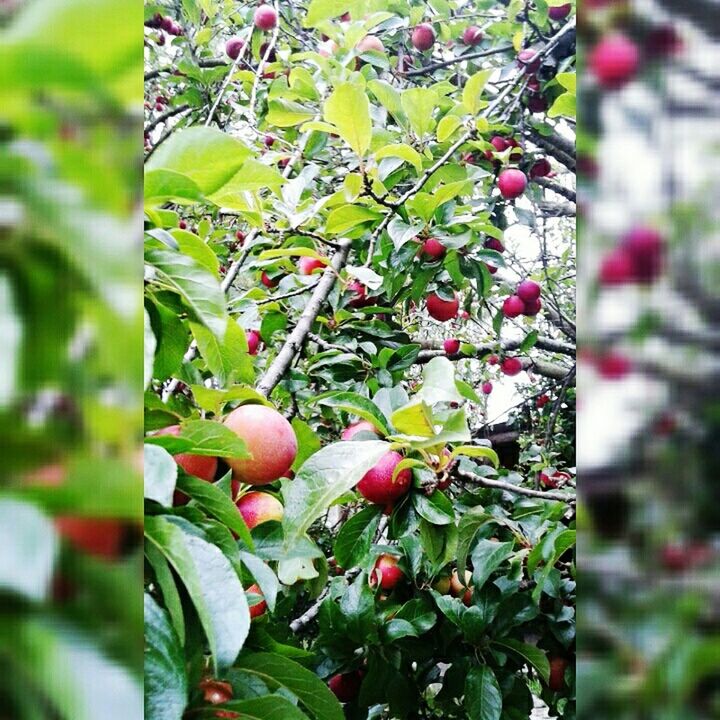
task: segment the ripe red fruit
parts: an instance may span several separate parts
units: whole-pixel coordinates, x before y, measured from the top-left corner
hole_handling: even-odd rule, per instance
[[[251,618],[255,618],[264,614],[267,609],[267,604],[261,591],[257,584],[254,584],[246,589],[246,594],[255,595],[260,596],[260,601],[258,603],[257,598],[248,598],[249,612]]]
[[[493,136],[490,141],[490,144],[494,147],[497,152],[502,152],[512,146],[507,139],[500,136]]]
[[[536,406],[538,409],[542,409],[549,401],[550,403],[550,397],[546,394],[542,394],[544,395],[539,396],[536,401]]]
[[[196,455],[187,453],[180,453],[173,456],[176,462],[186,473],[207,481],[213,481],[217,468],[217,458],[213,457]],[[181,431],[180,425],[172,425],[157,431],[155,435],[169,435],[178,436]]]
[[[357,280],[356,280],[348,284],[347,289],[353,293],[353,297],[348,303],[350,307],[357,308],[361,308],[372,302],[372,299],[367,297],[367,290],[365,286]]]
[[[283,157],[285,158],[281,158],[278,162],[278,168],[283,169],[287,168],[288,165],[290,161],[290,157]]]
[[[231,38],[226,42],[225,49],[227,56],[233,60],[237,59],[242,51],[245,45],[245,41],[241,38]]]
[[[489,365],[493,366],[499,364],[500,360],[498,356],[493,354],[489,356],[487,361]]]
[[[376,51],[382,53],[386,52],[381,39],[374,35],[368,35],[361,39],[356,46],[356,50],[360,53],[371,51]]]
[[[255,491],[251,491],[243,495],[236,503],[237,508],[242,516],[245,523],[250,530],[263,523],[269,521],[282,521],[284,510],[283,506],[278,499],[267,493]]]
[[[273,29],[277,23],[277,15],[274,9],[268,5],[262,5],[256,9],[254,15],[254,24],[256,28],[265,31]]]
[[[550,689],[556,692],[562,690],[564,683],[564,677],[565,671],[568,665],[568,661],[564,658],[560,657],[550,658],[550,672],[548,686]]]
[[[634,279],[634,269],[632,257],[628,251],[623,248],[618,247],[607,254],[603,259],[600,266],[599,275],[599,281],[601,285],[608,286],[615,286],[624,284],[630,282]]]
[[[522,362],[519,358],[515,357],[510,357],[503,360],[501,366],[501,370],[505,375],[510,376],[516,376],[522,371],[523,367]]]
[[[442,258],[446,252],[446,248],[440,241],[433,237],[430,237],[421,245],[421,253],[427,257],[434,259]]]
[[[245,239],[245,233],[241,230],[237,230],[235,234],[236,238],[239,243],[243,243]]]
[[[522,301],[527,303],[535,301],[540,297],[541,291],[541,287],[537,282],[527,279],[519,283],[516,290],[516,294],[520,297]]]
[[[487,395],[491,394],[491,393],[493,389],[493,385],[491,382],[487,381],[482,384],[482,390],[483,394]]]
[[[362,680],[362,673],[358,671],[347,673],[334,675],[328,681],[328,687],[342,704],[353,701],[358,697]]]
[[[317,269],[323,269],[327,266],[325,262],[317,258],[302,256],[298,262],[298,270],[301,275],[310,275]]]
[[[372,433],[377,437],[377,431],[374,425],[370,422],[366,420],[361,420],[351,424],[342,431],[341,438],[343,440],[352,440],[358,433],[365,432]]]
[[[517,57],[518,65],[525,68],[525,72],[528,74],[534,74],[539,68],[541,63],[541,59],[536,57],[538,52],[530,47],[520,52]]]
[[[469,26],[464,32],[462,38],[463,44],[474,47],[481,43],[483,38],[483,33],[481,29],[476,26]]]
[[[503,243],[499,240],[495,238],[487,238],[484,243],[484,248],[494,250],[502,254],[505,250]]]
[[[440,298],[437,294],[433,293],[426,298],[426,307],[430,316],[436,320],[441,321],[446,321],[456,318],[459,307],[459,301],[456,293],[451,301]]]
[[[298,445],[294,430],[288,421],[274,409],[266,406],[252,404],[239,407],[231,412],[223,423],[236,433],[245,443],[252,458],[228,458],[227,462],[233,471],[234,477],[243,482],[254,485],[263,485],[273,482],[285,474],[291,467],[297,454]]]
[[[470,317],[470,313],[466,310],[462,310],[459,315],[460,319],[464,320],[468,320]]]
[[[398,558],[389,554],[383,554],[378,557],[370,577],[370,583],[374,586],[378,581],[379,576],[380,587],[384,590],[391,590],[403,579],[404,574],[398,565]]]
[[[516,295],[512,295],[505,299],[502,307],[502,311],[505,317],[510,318],[515,318],[523,314],[525,307],[523,300]]]
[[[268,288],[272,288],[276,287],[279,282],[279,279],[274,279],[269,276],[264,270],[261,276],[261,281],[264,286]]]
[[[572,7],[571,2],[563,5],[557,6],[549,7],[548,11],[548,15],[550,19],[555,21],[563,19],[569,15]]]
[[[444,339],[443,345],[445,353],[449,355],[454,355],[458,353],[460,348],[460,340],[455,338]]]
[[[650,283],[657,279],[664,267],[665,244],[663,237],[657,231],[652,228],[642,226],[633,229],[623,236],[619,245],[631,256],[633,267],[633,278],[640,283]]]
[[[527,184],[527,178],[521,170],[510,168],[501,172],[498,178],[498,187],[502,195],[506,199],[514,199],[522,195],[526,188]]]
[[[531,94],[527,99],[526,104],[529,110],[533,113],[537,113],[544,112],[548,109],[549,105],[547,99],[543,95],[537,94]]]
[[[622,379],[632,370],[632,364],[629,358],[615,351],[611,351],[597,359],[597,370],[601,377],[610,380]]]
[[[200,682],[199,686],[203,693],[204,700],[208,703],[215,705],[225,703],[231,700],[233,696],[233,691],[232,686],[228,683],[210,679],[206,679]]]
[[[530,179],[534,179],[540,177],[546,177],[552,170],[550,162],[545,158],[541,158],[536,161],[531,167],[529,173]]]
[[[251,330],[246,333],[246,337],[248,346],[248,353],[253,356],[256,355],[262,342],[260,333],[256,330]]]
[[[470,570],[465,570],[465,581],[461,583],[457,570],[453,570],[450,582],[450,592],[453,597],[462,597],[462,601],[464,605],[469,606],[471,603],[473,590],[471,585],[472,575]]]
[[[124,533],[123,525],[116,519],[99,519],[82,517],[60,516],[55,518],[54,524],[59,534],[75,548],[92,556],[107,559],[114,559],[118,557],[122,548]]]
[[[396,451],[389,451],[367,472],[357,485],[357,489],[363,497],[372,503],[380,505],[392,504],[396,500],[406,494],[409,489],[412,478],[411,471],[407,468],[401,470],[394,482],[392,478],[394,469],[404,458]]]
[[[537,299],[525,302],[525,306],[523,314],[528,317],[534,317],[539,313],[542,308],[542,303],[540,299],[536,298]]]
[[[264,145],[269,148],[273,146],[275,142],[275,138],[271,135],[267,134],[264,138]]]
[[[621,87],[634,77],[638,70],[640,62],[640,53],[638,47],[630,38],[620,33],[612,33],[604,37],[598,42],[590,53],[588,63],[590,70],[601,86],[607,89],[616,89]]]
[[[186,228],[187,230],[187,222],[184,220],[180,220],[178,224],[179,229],[185,230]]]
[[[436,36],[432,24],[424,23],[415,27],[412,33],[411,38],[412,45],[418,50],[423,51],[427,51],[434,45]]]

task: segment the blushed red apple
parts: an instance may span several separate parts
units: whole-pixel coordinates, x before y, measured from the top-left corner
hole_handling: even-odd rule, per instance
[[[431,237],[424,241],[421,247],[421,253],[425,256],[434,259],[442,258],[446,252],[445,246],[436,238]]]
[[[237,500],[236,505],[248,528],[251,530],[263,523],[270,521],[282,521],[284,510],[282,503],[275,497],[267,493],[256,491],[252,491],[243,495]]]
[[[423,51],[427,51],[434,45],[436,37],[433,27],[427,23],[422,23],[414,28],[411,37],[412,45],[418,50]]]
[[[361,420],[351,424],[342,431],[341,439],[346,441],[351,440],[359,433],[363,432],[372,433],[377,436],[377,431],[374,425],[370,422],[366,420]]]
[[[404,578],[404,574],[398,564],[398,558],[390,554],[382,554],[377,559],[370,577],[370,581],[371,585],[375,585],[379,581],[380,587],[384,590],[392,590]]]
[[[435,293],[431,293],[426,300],[426,307],[430,316],[439,321],[447,321],[457,317],[459,306],[459,301],[456,293],[452,300],[444,300]]]
[[[275,28],[277,21],[277,14],[274,8],[265,4],[260,6],[255,10],[254,17],[254,23],[255,27],[263,31],[267,31]]]
[[[483,38],[483,33],[481,29],[476,26],[468,26],[463,33],[462,40],[464,44],[473,47],[481,43]]]
[[[399,498],[406,494],[410,487],[412,476],[410,469],[406,468],[400,471],[394,481],[392,476],[396,467],[403,459],[402,455],[394,451],[389,451],[366,473],[357,485],[357,489],[360,494],[372,503],[386,506],[392,504]]]
[[[326,262],[318,258],[312,257],[308,257],[302,256],[298,262],[298,270],[301,275],[309,275],[318,269],[324,269],[326,266]]]
[[[503,360],[501,366],[501,371],[507,376],[516,376],[522,371],[523,367],[522,362],[519,358],[515,357],[510,357]]]
[[[600,39],[590,53],[588,60],[589,69],[603,88],[608,89],[618,89],[631,80],[637,73],[640,63],[640,52],[635,42],[622,33],[616,32],[607,35]]]
[[[513,168],[509,168],[501,172],[498,178],[498,187],[502,195],[506,199],[514,199],[522,195],[526,188],[527,184],[527,178],[521,170]]]
[[[460,340],[456,338],[449,338],[444,340],[443,345],[444,350],[446,354],[450,355],[454,355],[458,353],[461,345]]]

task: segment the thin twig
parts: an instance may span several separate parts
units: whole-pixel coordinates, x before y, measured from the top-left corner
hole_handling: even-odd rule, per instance
[[[576,495],[573,493],[567,493],[533,490],[533,489],[515,485],[501,481],[479,476],[459,469],[456,469],[456,475],[462,478],[491,489],[497,489],[516,494],[572,504],[576,503]]]

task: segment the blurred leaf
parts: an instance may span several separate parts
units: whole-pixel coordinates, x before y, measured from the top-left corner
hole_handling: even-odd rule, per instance
[[[339,409],[357,416],[371,423],[384,435],[390,434],[390,429],[388,426],[387,421],[381,410],[377,407],[373,401],[357,393],[347,392],[335,392],[318,398],[314,401],[318,404]]]
[[[178,473],[178,465],[168,452],[164,448],[149,444],[145,444],[144,449],[144,498],[158,502],[165,507],[172,507],[173,499]]]

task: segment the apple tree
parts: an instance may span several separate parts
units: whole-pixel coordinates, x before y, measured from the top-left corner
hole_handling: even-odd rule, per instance
[[[146,712],[148,717],[305,718],[526,718],[545,704],[556,717],[573,718],[575,625],[574,362],[574,186],[575,28],[573,3],[478,0],[276,0],[270,3],[186,0],[180,3],[148,3],[145,10],[145,280]],[[498,433],[497,415],[510,433]]]

